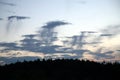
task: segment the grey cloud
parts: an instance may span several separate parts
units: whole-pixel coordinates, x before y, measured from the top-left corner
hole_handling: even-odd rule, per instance
[[[97,59],[100,58],[98,59],[102,58],[107,59],[111,59],[115,57],[110,54],[114,53],[115,52],[111,50],[104,52],[102,52],[102,49],[104,48],[100,48],[99,50],[98,48],[98,51],[94,53],[91,54],[96,55]]]
[[[10,46],[15,47],[16,47],[17,43],[10,43],[0,42],[0,46],[5,47],[12,47]]]
[[[0,42],[0,47],[4,47],[6,49],[1,50],[1,52],[6,52],[10,50],[20,50],[20,48],[17,43],[11,42],[12,43],[8,42],[10,43],[4,42]]]
[[[107,55],[107,53],[101,53],[103,54],[99,53],[97,54],[96,55],[96,59],[100,60],[101,59],[114,59],[115,57],[111,55]]]
[[[79,46],[77,47],[82,48],[85,42],[84,43],[85,33],[87,32],[81,32],[81,35],[79,35],[73,36],[71,42],[70,41],[71,46]]]
[[[91,52],[88,50],[80,49],[82,50],[72,50],[71,53],[74,53],[82,55],[84,52]]]
[[[31,34],[29,35],[23,35],[24,39],[22,40],[20,40],[22,48],[21,46],[21,49],[24,50],[35,52],[37,52],[46,53],[44,54],[49,53],[53,53],[51,54],[56,53],[61,53],[59,52],[63,53],[63,51],[55,50],[58,48],[63,46],[53,45],[53,44],[48,46],[48,45],[45,46],[46,43],[38,39],[34,39],[39,36],[36,35],[38,34],[34,35],[36,34]]]
[[[87,33],[96,33],[98,32],[92,31],[82,31],[80,32]]]
[[[106,34],[113,34],[113,36],[119,34],[120,32],[120,25],[112,25],[114,26],[109,26],[106,28],[101,30],[102,33],[104,34],[108,33]]]
[[[112,55],[111,54],[115,52],[113,51],[101,52],[102,48],[100,49],[99,50],[95,52],[89,51],[88,54],[90,54],[94,56],[94,59],[99,60],[112,59],[116,58]]]
[[[58,38],[57,37],[58,32],[54,30],[56,29],[53,29],[59,26],[64,25],[70,24],[69,23],[61,21],[49,21],[51,22],[47,22],[46,25],[42,26],[42,29],[38,31],[38,35],[41,42],[44,43],[45,46],[51,46],[55,40],[56,42]]]
[[[11,32],[13,32],[11,31],[15,29],[16,30],[19,30],[17,29],[21,26],[17,25],[19,22],[19,20],[30,19],[30,17],[22,16],[8,16],[8,22],[6,26],[6,31],[7,35]]]
[[[106,51],[108,52],[104,52],[104,54],[111,54],[115,52],[113,51]]]
[[[116,50],[119,51],[120,51],[120,50]]]
[[[0,18],[0,20],[3,20],[3,18]]]
[[[12,6],[16,6],[17,5],[12,3],[2,2],[0,0],[0,4]]]
[[[114,35],[112,34],[102,34],[99,36],[109,36],[107,37]]]
[[[71,41],[66,43],[69,43],[72,47],[77,46],[77,48],[81,48],[85,45],[89,45],[92,44],[90,45],[95,44],[101,43],[99,41],[95,41],[91,42],[87,41],[87,37],[90,37],[89,34],[93,34],[98,32],[90,31],[81,31],[81,34],[79,35],[75,35],[71,37],[68,38],[71,38]]]
[[[45,23],[47,24],[41,27],[45,28],[49,28],[48,29],[54,28],[58,26],[70,24],[70,23],[65,22],[61,21],[51,21],[47,23]]]
[[[105,28],[100,30],[101,34],[99,35],[97,36],[99,37],[94,38],[93,42],[94,41],[95,42],[96,41],[101,43],[105,43],[104,42],[100,42],[105,38],[113,38],[115,36],[120,34],[120,25],[110,25],[112,26],[105,27]]]
[[[19,46],[17,46],[17,43],[0,43],[1,48],[2,47],[6,47],[5,51],[6,50],[23,50],[33,52],[40,52],[46,54],[63,53],[73,53],[77,55],[78,56],[73,56],[75,57],[79,56],[80,59],[85,51],[86,52],[87,52],[91,54],[96,56],[96,58],[103,58],[101,57],[108,58],[113,58],[113,56],[108,55],[113,53],[113,51],[109,51],[104,53],[100,53],[102,52],[99,50],[96,52],[92,52],[86,49],[84,50],[81,48],[85,45],[87,45],[98,44],[102,42],[98,41],[97,40],[92,42],[86,41],[86,37],[89,37],[89,34],[93,34],[98,32],[90,31],[81,31],[81,34],[79,35],[75,35],[71,37],[67,38],[67,40],[63,42],[65,43],[63,44],[67,44],[73,46],[71,47],[55,45],[53,43],[58,40],[58,36],[57,35],[58,33],[54,31],[54,28],[58,26],[69,24],[69,23],[58,21],[52,21],[47,23],[45,23],[47,24],[41,27],[43,28],[36,33],[37,34],[31,34],[23,35],[21,36],[25,38],[21,40],[20,41],[21,45]],[[100,37],[103,36],[109,36],[113,34],[110,33],[106,34],[104,33],[100,35]],[[69,58],[73,57],[72,56],[66,55],[62,57],[66,57],[65,56]],[[77,46],[77,49],[72,48],[75,46]]]
[[[31,34],[29,35],[22,35],[22,37],[29,38],[33,38],[37,36],[37,34]]]
[[[43,26],[42,25],[42,30],[39,30],[37,34],[33,34],[23,35],[21,36],[25,38],[21,40],[20,39],[20,44],[21,42],[20,46],[15,46],[18,44],[7,43],[1,44],[2,48],[3,46],[7,47],[3,50],[23,50],[35,52],[41,52],[46,54],[47,53],[63,53],[64,51],[57,50],[57,48],[61,47],[63,46],[53,45],[54,40],[55,41],[58,40],[57,37],[57,32],[54,32],[54,28],[58,26],[69,24],[69,23],[61,21],[52,21],[45,24],[47,25]],[[18,18],[23,19],[27,17],[13,16],[9,16],[8,19],[11,24],[12,20],[13,19],[14,19]],[[11,26],[7,27],[8,28]]]
[[[22,16],[10,16],[9,15],[8,20],[16,19],[19,20],[26,19],[30,19],[30,17]]]

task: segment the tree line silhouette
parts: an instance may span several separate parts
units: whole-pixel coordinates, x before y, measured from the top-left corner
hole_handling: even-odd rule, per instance
[[[40,60],[38,59],[34,61],[28,61],[20,62],[9,64],[3,65],[5,66],[0,66],[0,80],[120,80],[119,73],[120,75],[120,64],[116,62],[114,63],[100,62],[96,62],[87,60],[69,59],[61,59],[51,60],[53,59],[45,60],[46,59]]]

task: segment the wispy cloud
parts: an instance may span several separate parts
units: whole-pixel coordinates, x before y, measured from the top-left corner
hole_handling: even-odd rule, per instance
[[[22,26],[19,25],[23,23],[20,22],[21,20],[30,19],[30,17],[22,16],[8,16],[8,22],[6,26],[6,34],[8,35],[13,32],[15,33],[18,29],[18,28]]]
[[[101,30],[102,33],[107,34],[105,33],[109,34],[118,35],[120,32],[120,25],[113,25],[106,27],[106,28]]]

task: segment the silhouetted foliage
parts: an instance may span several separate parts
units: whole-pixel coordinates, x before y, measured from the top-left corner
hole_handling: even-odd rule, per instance
[[[120,64],[118,63],[100,63],[92,61],[84,60],[80,60],[82,61],[75,59],[76,60],[70,59],[61,59],[51,60],[53,59],[45,60],[38,60],[40,59],[33,61],[16,62],[18,63],[6,65],[2,66],[0,66],[0,80],[120,80],[119,73],[120,75]]]

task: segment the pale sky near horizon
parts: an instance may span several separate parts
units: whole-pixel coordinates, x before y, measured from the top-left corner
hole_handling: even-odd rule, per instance
[[[36,31],[47,22],[51,21],[60,20],[65,21],[69,23],[73,23],[71,25],[67,25],[63,26],[57,28],[58,33],[59,31],[59,36],[64,36],[62,35],[69,36],[79,34],[80,31],[98,31],[101,29],[105,29],[103,28],[112,25],[119,25],[120,23],[120,8],[119,3],[120,5],[120,0],[0,0],[0,2],[12,3],[16,5],[17,6],[12,6],[8,5],[0,4],[0,18],[3,18],[3,20],[0,20],[0,41],[6,41],[8,40],[15,41],[12,39],[5,38],[4,33],[5,35],[5,29],[7,22],[7,17],[16,15],[19,16],[26,16],[31,18],[29,19],[23,20],[22,22],[18,24],[18,31],[17,29],[16,32],[20,36],[13,39],[17,40],[21,35],[26,34],[36,33],[34,32]],[[15,33],[13,34],[14,36],[15,34]]]

